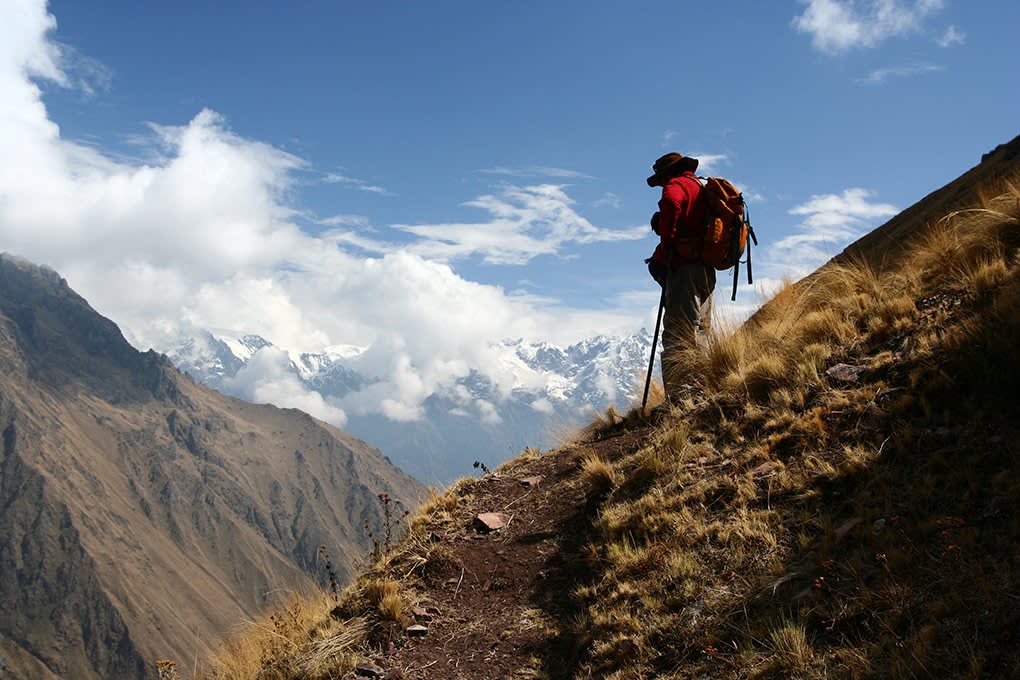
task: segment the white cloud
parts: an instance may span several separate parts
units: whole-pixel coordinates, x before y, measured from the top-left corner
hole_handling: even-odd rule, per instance
[[[360,191],[377,194],[383,196],[393,196],[392,192],[381,186],[371,184],[361,179],[350,177],[339,173],[331,172],[325,175],[323,179],[326,183],[334,184],[338,184],[351,187]]]
[[[550,415],[555,411],[553,404],[546,398],[542,397],[537,399],[536,399],[530,404],[530,408],[538,412]]]
[[[690,156],[699,160],[698,173],[706,175],[718,172],[719,167],[728,164],[729,160],[727,155],[723,154],[691,153]]]
[[[309,167],[302,158],[232,132],[224,117],[206,108],[181,125],[152,124],[142,142],[157,152],[141,160],[113,156],[64,138],[48,116],[36,78],[71,87],[83,86],[62,67],[61,50],[49,36],[56,24],[41,2],[22,1],[12,12],[9,2],[0,7],[0,248],[55,268],[99,311],[115,320],[136,347],[168,350],[182,334],[201,327],[260,334],[292,355],[343,343],[367,348],[350,360],[353,368],[377,381],[335,403],[304,391],[282,353],[266,352],[238,378],[236,387],[251,398],[300,408],[338,424],[351,412],[381,413],[395,419],[421,418],[427,397],[454,391],[458,380],[474,370],[488,378],[504,396],[517,386],[539,387],[545,379],[517,363],[507,362],[495,342],[508,336],[568,343],[593,333],[637,329],[641,314],[619,308],[596,312],[564,308],[554,301],[507,294],[502,288],[466,281],[441,260],[478,253],[491,262],[519,263],[541,254],[568,255],[567,246],[603,240],[646,237],[647,227],[618,231],[596,227],[576,212],[563,186],[509,187],[468,204],[488,212],[489,220],[477,224],[407,226],[422,239],[402,248],[377,240],[361,217],[340,214],[320,220],[333,229],[321,234],[306,233],[295,222],[303,214],[291,205],[293,176]],[[484,406],[463,402],[458,405],[482,419],[494,417]]]
[[[528,166],[518,167],[497,166],[481,169],[481,173],[526,178],[584,179],[595,179],[592,176],[578,171],[546,166]]]
[[[867,76],[856,81],[861,84],[879,84],[890,78],[896,78],[909,77],[928,73],[944,71],[944,67],[929,63],[919,63],[913,65],[883,68],[874,70]]]
[[[856,48],[870,48],[889,38],[901,36],[917,31],[926,17],[941,10],[944,5],[943,0],[837,0],[797,0],[805,6],[804,12],[793,19],[793,25],[796,30],[810,35],[813,47],[825,53],[836,54]]]
[[[293,368],[288,353],[274,347],[266,347],[255,353],[247,364],[232,378],[226,381],[228,389],[252,402],[273,404],[282,407],[297,408],[311,415],[341,427],[347,423],[347,417],[343,410],[337,407],[321,395],[306,388]]]
[[[110,90],[113,78],[113,72],[102,62],[81,53],[70,45],[55,42],[58,52],[65,86],[77,89],[90,98]]]
[[[521,187],[507,185],[499,195],[484,195],[464,204],[487,211],[491,218],[486,222],[418,225],[392,225],[397,229],[416,235],[423,240],[409,246],[410,250],[427,258],[445,261],[477,255],[487,264],[522,265],[541,255],[559,255],[566,244],[582,244],[603,241],[636,240],[647,236],[647,228],[642,226],[623,230],[614,230],[596,227],[574,210],[574,201],[567,196],[563,186],[547,184]]]
[[[491,425],[495,425],[502,422],[502,418],[499,414],[494,404],[484,399],[476,399],[475,405],[481,417],[483,423]]]
[[[939,46],[945,48],[955,45],[963,45],[966,41],[966,34],[958,30],[954,25],[950,25],[942,36],[936,41]]]
[[[814,195],[806,202],[789,210],[790,214],[804,217],[795,233],[776,242],[768,248],[766,261],[771,265],[766,275],[776,279],[786,276],[798,278],[812,271],[842,250],[847,245],[876,226],[878,221],[895,215],[899,210],[891,204],[872,202],[873,192],[860,188],[849,188],[838,194]]]
[[[370,222],[367,216],[351,214],[338,214],[316,220],[316,223],[326,226],[331,226],[335,227],[348,226],[360,228],[369,228]]]
[[[595,207],[600,207],[607,206],[616,209],[620,208],[622,205],[620,198],[615,193],[607,192],[603,197],[591,203]]]

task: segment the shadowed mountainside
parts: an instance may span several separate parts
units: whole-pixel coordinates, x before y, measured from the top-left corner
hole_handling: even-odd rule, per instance
[[[346,579],[370,547],[364,524],[377,528],[384,523],[380,492],[413,506],[423,488],[368,445],[299,411],[254,405],[212,392],[177,371],[163,355],[134,351],[111,321],[96,314],[55,272],[0,254],[0,605],[0,661],[19,678],[147,678],[157,657],[194,659],[240,622],[278,601],[282,593],[309,588],[326,577],[318,549],[326,545],[339,578]]]

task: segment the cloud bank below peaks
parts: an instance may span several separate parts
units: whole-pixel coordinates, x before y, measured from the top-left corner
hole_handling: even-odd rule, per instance
[[[457,381],[474,371],[486,378],[504,395],[520,385],[540,389],[543,378],[508,360],[495,342],[510,337],[566,342],[637,321],[620,313],[564,309],[552,302],[518,296],[458,276],[445,261],[481,253],[487,262],[521,264],[541,254],[568,256],[568,246],[645,235],[647,227],[623,232],[596,227],[576,212],[563,186],[508,187],[468,203],[489,213],[489,221],[472,224],[409,225],[403,229],[418,239],[400,247],[373,241],[360,218],[338,215],[325,234],[302,229],[305,212],[294,205],[294,177],[310,169],[304,159],[232,132],[222,115],[205,108],[184,125],[150,124],[145,141],[157,152],[144,162],[128,160],[64,138],[48,115],[38,80],[75,88],[81,80],[68,74],[59,45],[50,38],[56,24],[41,1],[0,4],[0,194],[0,248],[54,268],[100,312],[116,321],[136,348],[168,350],[200,329],[219,328],[260,335],[293,357],[341,343],[366,347],[353,368],[377,381],[342,400],[327,400],[304,389],[280,351],[262,351],[237,379],[236,389],[253,398],[301,408],[340,425],[350,412],[380,413],[399,421],[421,417],[423,401],[433,394],[457,394]],[[464,410],[492,423],[499,414],[460,395]]]

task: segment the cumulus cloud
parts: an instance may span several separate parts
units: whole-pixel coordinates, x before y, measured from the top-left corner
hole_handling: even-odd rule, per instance
[[[294,176],[309,169],[303,158],[234,133],[223,116],[205,108],[183,124],[151,124],[141,142],[154,151],[143,160],[120,158],[63,137],[47,113],[38,80],[84,89],[80,78],[67,69],[67,53],[50,37],[56,23],[41,1],[0,5],[0,200],[0,248],[58,269],[100,312],[116,320],[136,347],[167,350],[194,328],[218,328],[261,335],[286,351],[264,351],[235,381],[233,388],[252,399],[301,408],[339,425],[349,413],[381,413],[398,421],[422,417],[424,401],[433,394],[456,393],[457,381],[474,371],[486,377],[503,397],[517,387],[540,388],[545,379],[519,363],[508,362],[496,341],[508,337],[570,342],[601,328],[610,333],[633,324],[634,316],[614,309],[591,314],[463,279],[444,260],[485,252],[488,261],[521,263],[539,254],[565,255],[566,245],[646,235],[646,226],[631,233],[595,227],[577,213],[563,186],[508,187],[469,204],[489,213],[489,221],[449,229],[442,224],[407,227],[419,240],[403,247],[375,240],[366,219],[341,213],[322,219],[313,233],[298,226],[308,216],[292,206]],[[350,360],[351,367],[373,380],[366,388],[333,402],[303,390],[287,358],[339,344],[358,345],[367,349]],[[462,395],[457,407],[491,423],[498,414]],[[337,173],[332,180],[368,192],[373,185]]]
[[[550,415],[554,413],[555,409],[550,400],[544,397],[537,398],[530,404],[530,408],[538,412]]]
[[[811,35],[812,47],[829,54],[836,54],[856,48],[870,48],[889,38],[906,35],[919,30],[925,18],[940,11],[944,5],[944,0],[916,0],[912,2],[904,0],[798,0],[805,8],[802,14],[796,16],[793,20],[794,30]]]
[[[477,399],[475,403],[477,409],[481,417],[481,421],[486,424],[494,425],[502,423],[502,418],[499,414],[497,408],[490,402],[483,399]]]
[[[344,411],[319,394],[306,388],[293,368],[289,355],[284,351],[274,347],[265,347],[254,354],[246,365],[232,378],[225,381],[228,390],[252,402],[272,404],[283,407],[297,408],[315,417],[341,427],[347,423],[347,417]]]
[[[856,81],[861,84],[879,84],[884,82],[890,78],[899,78],[915,76],[935,72],[943,71],[945,67],[929,63],[920,63],[911,65],[895,67],[888,67],[874,70],[867,76]]]
[[[411,251],[430,259],[445,261],[477,255],[487,264],[522,265],[541,255],[560,255],[564,245],[638,239],[647,237],[647,228],[643,226],[620,230],[596,227],[574,210],[574,201],[566,194],[563,185],[545,184],[529,186],[507,186],[498,194],[483,195],[464,204],[489,213],[489,219],[483,222],[416,225],[392,225],[397,229],[420,237],[420,241],[409,246]]]

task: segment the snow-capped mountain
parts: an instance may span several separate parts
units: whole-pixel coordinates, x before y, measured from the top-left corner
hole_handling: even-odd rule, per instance
[[[493,346],[502,383],[478,369],[471,369],[454,383],[423,398],[415,417],[395,417],[371,402],[387,400],[387,385],[367,368],[366,348],[348,345],[335,346],[311,353],[287,353],[260,336],[206,331],[185,339],[166,353],[176,366],[201,382],[233,396],[300,408],[342,426],[346,430],[376,446],[407,471],[429,483],[444,483],[470,472],[473,460],[480,460],[492,467],[527,446],[547,447],[574,426],[591,421],[592,414],[613,405],[624,408],[639,400],[652,337],[645,329],[629,337],[596,336],[568,346],[508,340]]]

